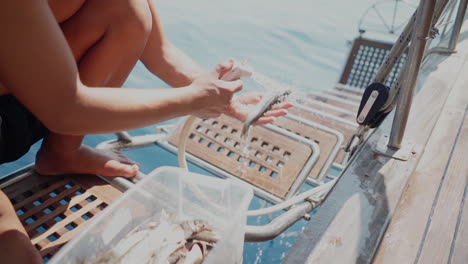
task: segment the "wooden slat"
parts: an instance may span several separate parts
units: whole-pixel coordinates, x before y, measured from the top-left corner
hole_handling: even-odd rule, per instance
[[[294,107],[290,109],[289,110],[290,113],[311,121],[320,124],[338,131],[342,133],[345,139],[346,143],[352,136],[356,131],[356,127],[338,121],[332,120],[329,118],[321,116],[318,114],[307,112]]]
[[[5,188],[4,187],[4,191],[8,196],[11,200],[16,201],[24,200],[26,194],[30,196],[34,194],[38,190],[48,187],[51,183],[63,178],[62,176],[52,177],[38,177],[37,173],[33,172],[29,172],[31,176]],[[15,204],[17,202],[12,202]]]
[[[468,200],[468,180],[465,184],[465,191],[464,195],[463,206],[461,209],[460,216],[458,224],[458,228],[452,247],[453,249],[451,253],[450,263],[457,264],[465,264],[468,259]]]
[[[459,209],[461,206],[466,184],[468,177],[468,164],[467,160],[468,140],[468,117],[465,112],[465,119],[458,136],[453,148],[453,154],[449,161],[442,185],[435,203],[428,228],[420,255],[418,263],[448,263],[450,252],[453,240],[455,236],[456,228],[460,213]],[[429,153],[425,154],[438,156],[436,153]],[[467,257],[464,261],[468,261]]]
[[[245,141],[239,137],[242,126],[241,122],[230,117],[222,116],[220,118],[207,120],[198,119],[193,125],[191,134],[187,142],[186,151],[224,170],[281,198],[285,197],[289,190],[312,153],[310,147],[288,137],[281,135],[258,126],[251,128],[249,140],[250,151],[245,152]],[[177,146],[179,141],[181,127],[168,139],[171,144]],[[252,160],[252,167],[248,166]]]
[[[405,193],[401,199],[400,204],[395,214],[385,235],[376,258],[376,263],[402,263],[408,261],[413,263],[417,256],[426,227],[434,200],[436,194],[442,179],[444,172],[455,142],[457,133],[463,117],[462,112],[455,116],[443,113],[427,145],[424,153],[418,166],[409,181]],[[395,244],[398,240],[398,246]]]
[[[63,199],[74,195],[74,193],[80,189],[80,186],[74,186],[73,188],[67,189],[62,192],[57,196],[49,199],[44,202],[41,206],[33,207],[33,210],[28,210],[25,214],[20,216],[19,218],[24,224],[26,219],[33,215],[38,218],[34,223],[26,225],[25,229],[29,232],[37,227],[41,224],[45,222],[63,212],[70,206],[67,203],[66,206],[60,206],[59,201]],[[41,211],[52,205],[52,206],[56,207],[54,211],[48,214],[45,214]]]
[[[277,119],[274,124],[289,130],[304,137],[306,137],[314,141],[319,145],[320,149],[320,155],[319,159],[314,166],[309,176],[316,178],[318,177],[330,154],[337,143],[337,138],[333,134],[325,132],[291,120],[283,117]],[[343,162],[343,158],[340,155],[341,159],[336,159],[338,163]]]
[[[49,258],[66,243],[77,234],[83,230],[89,221],[85,221],[93,217],[114,200],[122,193],[96,176],[89,175],[40,176],[35,173],[27,172],[31,175],[12,185],[5,187],[4,191],[14,202],[15,209],[24,213],[19,217],[28,233],[34,246],[38,249],[41,256]],[[39,205],[34,205],[33,202],[39,199],[43,202]],[[65,227],[70,224],[75,226],[71,231]],[[52,241],[47,238],[54,234],[56,240]],[[33,222],[29,224],[25,221],[31,218],[35,218]],[[75,207],[78,208],[74,213]]]
[[[72,179],[85,189],[88,193],[92,194],[97,197],[105,203],[110,204],[122,194],[122,192],[118,190],[104,181],[100,178],[96,176],[92,175],[74,175]]]
[[[354,122],[356,122],[356,118],[357,112],[346,111],[346,112],[339,111],[323,106],[316,104],[311,104],[306,102],[306,103],[302,104],[306,107],[321,111],[335,116],[338,117]]]
[[[453,149],[453,145],[456,141],[459,129],[464,119],[465,110],[468,104],[468,94],[466,91],[466,85],[468,78],[467,74],[460,74],[450,93],[425,149],[424,153],[416,169],[408,182],[406,189],[402,197],[398,207],[392,219],[376,256],[376,263],[391,263],[412,262],[417,261],[418,253],[424,242],[424,238],[427,227],[430,223],[431,211],[442,180]],[[461,72],[466,73],[468,70],[468,64],[465,63]]]
[[[364,90],[363,88],[360,92],[356,91],[352,91],[338,87],[334,87],[333,89],[342,93],[348,93],[352,95],[358,96],[362,96],[362,95],[364,91]]]
[[[349,100],[350,102],[359,103],[360,103],[361,99],[361,96],[352,95],[349,93],[339,92],[335,90],[324,90],[323,93],[337,97],[345,100]]]
[[[359,105],[356,103],[355,102],[351,103],[352,102],[347,103],[336,100],[335,100],[332,98],[328,98],[323,96],[317,95],[309,95],[309,97],[310,99],[319,101],[325,103],[348,110],[352,112],[358,112]]]

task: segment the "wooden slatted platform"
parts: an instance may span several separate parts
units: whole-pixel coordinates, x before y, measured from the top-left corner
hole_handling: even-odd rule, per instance
[[[339,111],[338,109],[334,109],[329,107],[327,107],[324,105],[317,104],[313,103],[305,102],[302,105],[309,108],[323,112],[341,118],[345,119],[352,122],[355,122],[356,118],[356,113],[350,111],[345,109],[342,110],[344,111]]]
[[[186,151],[214,165],[281,198],[285,198],[292,185],[312,153],[311,147],[288,137],[271,131],[263,127],[252,127],[249,139],[249,148],[244,154],[245,143],[240,137],[240,133],[243,123],[228,116],[221,116],[220,118],[203,120],[199,118],[193,125],[192,132],[187,143]],[[179,141],[181,127],[168,139],[170,143],[177,146]]]
[[[46,176],[40,176],[31,171],[29,176],[18,182],[2,189],[10,199],[20,220],[23,224],[30,237],[33,244],[38,250],[45,261],[49,260],[54,254],[76,234],[80,232],[92,218],[105,208],[122,193],[96,176],[86,175]]]
[[[361,100],[361,96],[339,91],[333,89],[329,89],[331,90],[327,90],[323,91],[324,94],[331,95],[345,100],[359,104]]]
[[[364,92],[364,88],[360,88],[362,89],[359,91],[355,89],[354,90],[346,89],[345,89],[341,87],[335,86],[333,89],[342,93],[348,94],[348,93],[352,95],[358,96],[362,96],[363,92]]]
[[[359,103],[336,97],[335,98],[334,100],[334,96],[329,96],[325,94],[323,95],[318,94],[316,95],[309,95],[309,99],[315,100],[335,106],[341,108],[345,109],[349,111],[357,113],[359,107]]]
[[[312,113],[304,111],[300,109],[294,107],[290,109],[289,110],[290,113],[304,118],[313,122],[318,123],[336,130],[342,133],[345,139],[345,142],[349,142],[348,141],[356,131],[356,126],[354,126],[336,121],[319,115],[319,114]],[[340,154],[341,157],[345,154]]]
[[[287,130],[302,136],[306,138],[315,141],[319,145],[321,154],[318,161],[317,161],[308,177],[317,178],[324,167],[326,161],[337,143],[337,139],[336,136],[330,133],[291,120],[285,117],[281,117],[276,120],[274,124]],[[344,158],[344,152],[341,150],[337,157],[334,161],[341,164]]]

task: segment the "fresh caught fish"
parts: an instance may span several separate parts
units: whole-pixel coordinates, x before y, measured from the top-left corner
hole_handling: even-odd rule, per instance
[[[212,228],[207,221],[201,220],[193,220],[191,221],[185,221],[180,224],[180,227],[184,230],[185,238],[185,239],[190,240],[199,240],[204,241],[210,243],[215,243],[220,239],[218,234]]]
[[[209,251],[220,238],[218,234],[215,230],[207,221],[201,220],[188,220],[180,222],[175,222],[175,216],[162,211],[159,222],[150,222],[136,228],[120,241],[109,251],[99,256],[96,260],[91,262],[100,264],[113,263],[140,263],[163,264],[185,264],[200,263]]]
[[[247,134],[249,127],[259,119],[266,112],[274,105],[283,101],[290,95],[292,91],[289,89],[285,90],[283,90],[279,91],[268,97],[265,97],[258,103],[256,108],[251,112],[249,114],[245,122],[244,123],[241,133],[241,137],[244,138],[248,135]]]

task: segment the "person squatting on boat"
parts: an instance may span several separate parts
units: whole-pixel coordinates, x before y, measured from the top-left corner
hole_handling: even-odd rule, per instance
[[[153,2],[149,0],[124,0],[102,1],[70,0],[17,0],[0,2],[0,31],[2,35],[0,46],[0,112],[1,122],[0,145],[0,164],[16,160],[29,150],[32,144],[43,138],[42,145],[36,157],[36,171],[41,174],[52,175],[66,173],[93,173],[108,176],[134,176],[139,169],[137,164],[116,151],[106,150],[97,150],[82,144],[84,134],[115,132],[143,127],[176,117],[192,114],[201,117],[215,117],[224,113],[245,121],[247,114],[244,104],[256,104],[262,96],[247,93],[238,96],[234,94],[242,89],[242,82],[238,80],[227,82],[218,80],[233,67],[233,59],[219,64],[211,71],[206,73],[186,55],[167,40]],[[0,191],[0,258],[3,263],[41,263],[40,256],[33,247],[12,206],[5,194]],[[121,87],[138,60],[142,62],[148,70],[176,89],[107,89],[111,87]],[[284,115],[289,104],[285,103],[266,113],[257,123],[271,123],[276,116]]]

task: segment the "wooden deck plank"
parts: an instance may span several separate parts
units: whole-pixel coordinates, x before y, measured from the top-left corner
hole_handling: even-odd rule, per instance
[[[345,141],[350,139],[355,132],[357,127],[358,126],[354,126],[327,118],[315,113],[306,112],[297,108],[293,108],[289,109],[290,113],[303,118],[311,121],[331,128],[341,132],[343,135],[345,139]]]
[[[358,96],[362,96],[362,95],[365,90],[364,88],[359,91],[353,91],[346,89],[344,89],[340,87],[334,87],[333,89],[340,92],[345,93],[345,94],[348,93],[352,95]]]
[[[352,112],[358,112],[359,105],[355,102],[343,102],[336,100],[332,98],[328,98],[320,95],[321,94],[316,94],[318,95],[310,95],[309,97],[310,99],[319,101],[325,103],[348,110]]]
[[[325,90],[324,93],[329,95],[336,96],[336,97],[351,101],[352,102],[356,103],[360,103],[361,99],[361,96],[352,95],[348,93],[345,93],[334,90]]]
[[[453,145],[456,143],[459,130],[464,118],[465,110],[468,104],[468,96],[465,85],[468,81],[468,76],[465,74],[460,74],[445,104],[439,119],[426,146],[424,153],[416,169],[408,182],[406,189],[402,196],[398,207],[390,223],[375,259],[375,263],[412,263],[417,261],[419,252],[424,242],[424,238],[431,216],[432,208],[440,186],[443,182],[443,177],[453,149]],[[461,72],[468,72],[468,65],[466,62]]]
[[[421,148],[415,148],[415,155],[405,162],[392,159],[373,154],[372,147],[384,134],[388,135],[392,117],[388,117],[384,122],[369,138],[368,142],[349,167],[344,172],[340,180],[330,193],[325,201],[316,213],[312,217],[310,223],[302,233],[285,258],[284,263],[371,263],[388,223],[394,212],[408,179],[415,168],[421,156]],[[424,87],[417,95],[410,114],[405,139],[419,146],[424,146],[430,135],[460,70],[465,61],[456,56],[449,60],[445,56],[433,55],[429,59],[429,63],[439,63],[437,71],[432,67],[423,68],[421,78],[424,82]]]
[[[303,105],[309,108],[310,108],[333,115],[337,117],[341,118],[354,122],[356,122],[356,115],[357,113],[349,111],[343,112],[345,111],[338,111],[327,107],[323,105],[308,103],[310,102],[305,102]]]
[[[452,249],[451,255],[449,261],[454,264],[466,264],[468,257],[468,197],[468,178],[465,184],[465,188],[464,199],[463,201],[458,224],[458,229],[452,245]]]
[[[461,207],[468,174],[468,164],[466,154],[466,150],[468,150],[468,118],[465,111],[465,117],[464,122],[459,131],[458,139],[455,143],[453,154],[449,162],[448,167],[444,176],[444,181],[439,193],[428,228],[418,262],[419,263],[447,263],[449,258],[452,242],[456,231],[456,227],[460,212],[461,211],[457,209]]]

